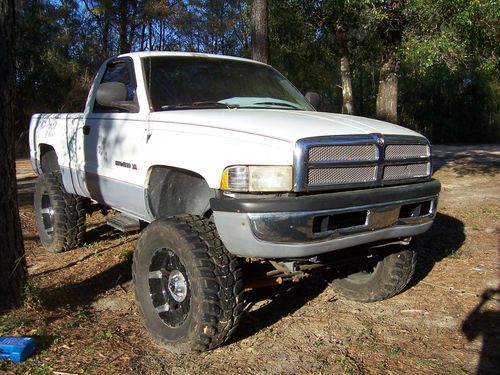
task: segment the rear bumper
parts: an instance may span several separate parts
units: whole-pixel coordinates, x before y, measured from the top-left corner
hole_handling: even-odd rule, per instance
[[[340,249],[378,241],[410,237],[424,232],[429,229],[435,217],[440,184],[436,179],[428,182],[398,186],[288,198],[262,199],[251,198],[247,199],[215,198],[210,201],[219,235],[229,251],[234,254],[247,257],[272,258],[308,257]]]

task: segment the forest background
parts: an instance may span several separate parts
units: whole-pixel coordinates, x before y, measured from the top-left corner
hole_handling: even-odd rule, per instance
[[[500,142],[500,3],[496,0],[414,0],[392,1],[344,0],[271,0],[263,2],[267,8],[269,63],[280,71],[302,92],[315,91],[322,97],[319,110],[382,118],[421,132],[435,143]],[[190,51],[252,57],[252,0],[16,0],[16,94],[15,109],[19,151],[23,149],[30,116],[40,112],[82,112],[94,72],[107,57],[132,51],[155,50]],[[383,113],[384,103],[386,108],[394,107],[393,113]]]

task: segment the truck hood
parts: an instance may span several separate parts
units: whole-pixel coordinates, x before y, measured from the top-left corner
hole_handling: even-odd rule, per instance
[[[150,119],[154,128],[161,129],[163,123],[170,123],[204,127],[233,132],[245,133],[279,140],[294,143],[299,139],[318,136],[337,135],[348,135],[378,133],[385,134],[422,136],[409,129],[400,126],[377,120],[355,116],[309,111],[281,110],[277,109],[200,109],[198,110],[182,110],[151,113]]]

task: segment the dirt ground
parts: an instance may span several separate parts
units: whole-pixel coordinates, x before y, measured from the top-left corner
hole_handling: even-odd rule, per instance
[[[500,223],[500,146],[435,146],[435,176],[444,185],[434,226],[429,232],[414,239],[412,243],[419,251],[419,261],[414,279],[406,291],[388,301],[366,304],[346,300],[336,293],[319,272],[300,283],[278,288],[260,289],[246,293],[246,307],[240,327],[231,343],[212,351],[196,355],[173,355],[155,344],[144,329],[135,306],[131,281],[131,256],[138,235],[124,235],[106,226],[102,214],[96,212],[90,217],[86,243],[83,247],[63,254],[49,254],[40,246],[34,225],[31,198],[33,183],[29,162],[21,159],[18,164],[20,210],[31,282],[26,289],[26,306],[0,315],[0,335],[27,335],[36,338],[38,347],[34,356],[19,365],[0,359],[0,373],[33,374],[368,374],[500,374],[500,293],[499,279]]]

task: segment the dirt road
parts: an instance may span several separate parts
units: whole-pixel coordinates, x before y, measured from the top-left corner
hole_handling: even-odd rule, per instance
[[[37,340],[39,348],[35,356],[24,363],[16,365],[0,360],[0,372],[17,373],[51,374],[55,371],[70,373],[121,374],[436,374],[500,373],[499,251],[500,247],[500,146],[434,146],[436,176],[444,185],[433,230],[413,240],[412,245],[419,249],[419,265],[410,289],[389,300],[368,305],[344,300],[330,287],[321,274],[316,274],[304,282],[280,289],[268,288],[246,294],[246,308],[240,329],[231,343],[207,354],[175,356],[155,345],[143,328],[134,305],[130,269],[130,257],[138,235],[124,236],[102,225],[104,216],[95,213],[89,220],[91,224],[84,247],[62,254],[48,254],[40,247],[34,226],[30,195],[32,184],[28,171],[17,168],[25,182],[20,195],[22,221],[31,280],[26,307],[0,316],[0,334],[33,335]]]

